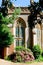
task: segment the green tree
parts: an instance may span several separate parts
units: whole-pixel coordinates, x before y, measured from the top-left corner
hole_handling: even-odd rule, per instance
[[[0,9],[0,48],[3,48],[8,46],[12,44],[10,43],[13,43],[14,38],[12,33],[10,31],[10,27],[9,29],[8,24],[12,24],[13,25],[15,19],[19,17],[18,16],[20,13],[20,8],[18,9],[15,8],[14,12],[13,12],[12,16],[9,17],[7,16],[8,12],[8,8],[10,5],[8,7],[9,2],[10,4],[9,0],[2,0],[2,5]]]
[[[40,12],[42,12],[43,8],[43,3],[42,5],[43,1],[43,0],[38,0],[40,1],[36,3],[36,2],[33,1],[35,0],[30,0],[31,4],[30,2],[31,5],[27,8],[30,10],[30,15],[28,17],[28,21],[30,34],[29,33],[30,37],[30,44],[32,49],[33,43],[33,34],[32,30],[35,26],[37,23],[41,24],[41,20],[40,20],[36,22],[34,21],[37,20],[37,15],[39,15],[42,20],[42,16]]]

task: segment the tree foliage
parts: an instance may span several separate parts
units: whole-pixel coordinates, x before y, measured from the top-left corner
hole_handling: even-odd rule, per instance
[[[10,28],[5,24],[7,23],[6,20],[3,20],[7,18],[4,18],[2,14],[0,12],[0,48],[2,48],[10,45],[13,41],[13,36],[11,32],[10,33]],[[8,21],[9,20],[7,20],[7,21]]]
[[[10,27],[9,29],[8,24],[13,24],[16,18],[18,18],[18,16],[20,13],[20,8],[16,9],[15,7],[14,13],[13,11],[12,16],[8,17],[10,16],[7,16],[8,12],[7,6],[9,2],[6,2],[10,0],[2,0],[2,5],[0,9],[0,48],[3,48],[8,46],[12,44],[14,39],[14,37],[12,33],[10,31]],[[7,11],[7,12],[6,13],[6,11]]]
[[[36,23],[35,24],[35,20],[37,20],[37,15],[39,14],[41,18],[41,16],[40,12],[43,10],[43,5],[42,7],[43,4],[40,3],[43,2],[43,1],[39,2],[41,1],[38,2],[37,3],[35,2],[31,3],[31,5],[27,8],[29,9],[31,13],[28,18],[29,26],[31,28],[33,28],[34,27]],[[38,21],[38,23],[39,23],[39,22]]]

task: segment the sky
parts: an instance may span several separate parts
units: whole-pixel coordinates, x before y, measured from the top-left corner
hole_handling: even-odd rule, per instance
[[[23,7],[21,6],[26,7],[24,6],[28,7],[26,6],[30,5],[30,0],[18,0],[14,1],[16,0],[11,0],[15,6],[18,6]],[[0,5],[1,7],[2,0],[0,0]],[[38,2],[40,0],[35,0],[33,1]]]
[[[15,6],[22,6],[20,7],[25,6],[31,5],[30,4],[30,0],[17,0],[15,1],[13,0],[13,4],[14,2]],[[38,2],[40,0],[35,0],[33,1]],[[12,1],[12,0],[11,0],[11,1]]]

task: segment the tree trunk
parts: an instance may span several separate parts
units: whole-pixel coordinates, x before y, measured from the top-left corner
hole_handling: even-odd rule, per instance
[[[33,44],[33,33],[31,28],[29,28],[29,39],[30,47],[32,50]]]

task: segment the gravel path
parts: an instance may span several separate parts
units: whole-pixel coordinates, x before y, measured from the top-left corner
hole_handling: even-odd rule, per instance
[[[0,59],[0,65],[43,65],[43,62],[39,62],[41,63],[38,62],[38,63],[35,62],[30,64],[22,63],[15,63],[7,61]]]

